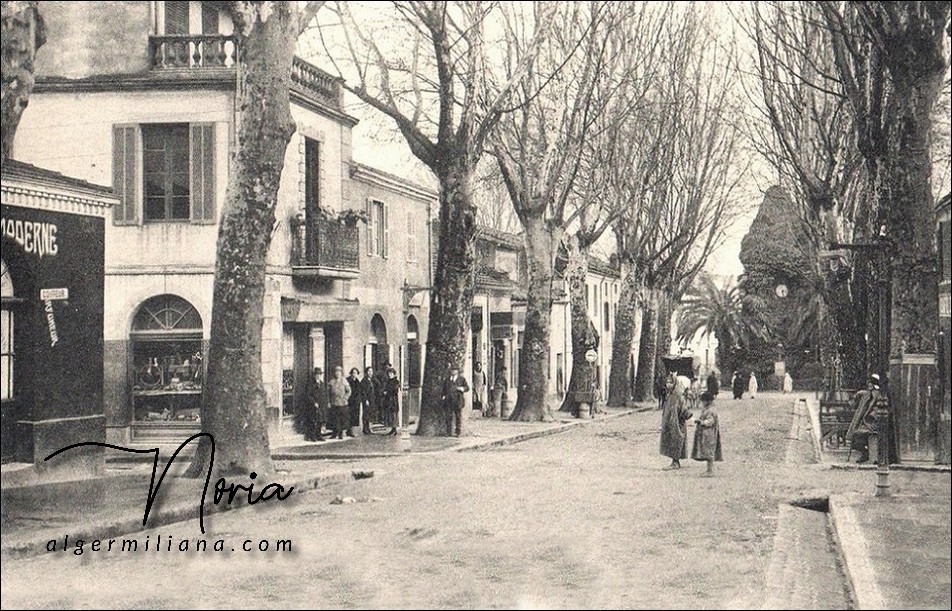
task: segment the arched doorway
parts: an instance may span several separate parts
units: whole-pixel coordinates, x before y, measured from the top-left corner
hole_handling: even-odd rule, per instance
[[[371,337],[368,345],[369,357],[367,364],[373,367],[375,372],[379,375],[382,375],[385,369],[390,363],[390,359],[388,339],[386,323],[380,313],[375,313],[371,320]]]
[[[12,279],[6,263],[0,258],[0,320],[0,435],[2,435],[2,456],[0,460],[5,463],[14,460],[16,443],[15,428],[17,419],[17,406],[15,402],[17,388],[14,373],[16,367],[14,333],[15,314],[14,307],[16,300]]]
[[[199,405],[205,371],[201,316],[191,303],[176,295],[166,294],[150,298],[141,304],[133,318],[130,334],[131,351],[132,419],[134,423],[196,423],[199,419]]]

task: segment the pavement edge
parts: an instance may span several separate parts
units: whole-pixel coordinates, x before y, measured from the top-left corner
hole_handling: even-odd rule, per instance
[[[854,512],[846,495],[830,495],[829,500],[829,513],[847,577],[857,609],[872,610],[882,610],[888,608],[876,581],[874,571],[869,559],[867,543]]]

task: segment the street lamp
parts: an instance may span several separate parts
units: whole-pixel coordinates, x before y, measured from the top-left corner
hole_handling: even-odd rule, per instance
[[[886,497],[890,496],[888,479],[890,459],[890,447],[892,442],[891,411],[888,394],[889,323],[887,313],[888,300],[891,290],[891,276],[888,257],[892,244],[887,238],[885,225],[882,225],[878,234],[872,241],[863,243],[841,243],[833,242],[829,245],[831,250],[841,249],[868,252],[875,256],[875,263],[878,273],[876,287],[876,300],[875,359],[870,368],[879,374],[882,385],[881,396],[875,406],[877,421],[876,433],[877,449],[877,474],[876,497]],[[833,273],[838,272],[839,260],[835,258],[830,261],[830,268]]]

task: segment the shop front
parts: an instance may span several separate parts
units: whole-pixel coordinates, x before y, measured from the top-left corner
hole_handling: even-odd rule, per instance
[[[0,224],[2,239],[2,345],[0,385],[2,389],[2,461],[32,464],[39,475],[66,468],[81,473],[99,472],[103,464],[103,448],[83,447],[65,453],[51,461],[43,461],[46,456],[72,443],[104,441],[103,384],[104,216],[116,202],[111,190],[10,160],[3,167]]]

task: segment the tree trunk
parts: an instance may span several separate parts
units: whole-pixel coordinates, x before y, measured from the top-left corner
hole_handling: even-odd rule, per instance
[[[2,85],[0,85],[0,155],[0,162],[6,162],[10,155],[14,138],[20,118],[28,103],[28,99],[34,85],[34,60],[36,52],[45,42],[45,28],[36,1],[3,1],[2,6]]]
[[[669,353],[671,347],[672,325],[672,321],[674,302],[674,296],[665,290],[661,290],[657,293],[658,297],[658,310],[657,319],[658,341],[655,352],[656,354],[656,367],[660,366],[660,361],[661,357]]]
[[[890,356],[897,357],[905,353],[935,353],[938,314],[934,204],[931,189],[931,162],[930,155],[931,113],[943,81],[944,69],[932,77],[918,79],[914,82],[899,81],[891,103],[896,105],[895,120],[889,125],[894,133],[890,137],[883,178],[884,191],[881,208],[887,210],[887,235],[896,249],[892,258],[892,295],[890,309]]]
[[[207,375],[202,398],[202,430],[215,436],[214,469],[220,474],[268,473],[272,471],[261,368],[261,339],[267,253],[275,220],[275,209],[286,149],[295,128],[290,112],[290,74],[298,33],[295,13],[289,3],[273,2],[271,12],[263,16],[254,7],[241,15],[247,20],[246,27],[236,29],[243,58],[237,67],[237,152],[230,165],[224,212],[218,235]],[[203,475],[210,455],[207,439],[202,438],[189,472],[193,475]]]
[[[624,407],[632,397],[630,379],[631,360],[630,356],[635,328],[635,317],[636,297],[641,281],[635,266],[631,265],[623,275],[623,280],[615,317],[615,327],[612,348],[612,358],[607,405],[613,407]]]
[[[559,242],[543,218],[543,208],[538,214],[527,215],[522,219],[528,268],[528,284],[526,314],[522,349],[519,364],[519,380],[518,399],[510,420],[527,422],[551,419],[551,414],[546,402],[548,395],[548,372],[550,345],[550,328],[555,251],[555,247]]]
[[[588,316],[586,297],[586,279],[588,271],[588,248],[579,246],[577,238],[573,237],[569,242],[568,255],[568,264],[565,272],[569,287],[569,294],[571,309],[572,367],[568,389],[559,411],[578,414],[578,406],[576,400],[576,393],[590,393],[593,389],[595,374],[595,365],[586,360],[585,355],[588,350],[598,349],[599,339]]]
[[[657,310],[658,304],[655,296],[652,291],[647,291],[642,304],[642,323],[635,386],[635,400],[639,402],[649,402],[653,400],[654,394],[655,370],[657,355]]]
[[[440,186],[440,213],[437,262],[431,295],[420,419],[416,434],[422,436],[451,436],[449,415],[442,399],[442,388],[453,364],[462,371],[469,337],[471,312],[474,292],[476,209],[472,202],[472,183],[476,165],[461,151],[457,153],[449,152],[441,156],[447,160],[436,171]]]

